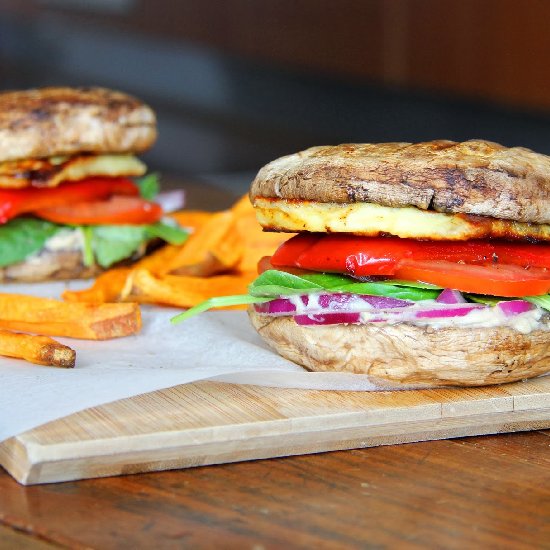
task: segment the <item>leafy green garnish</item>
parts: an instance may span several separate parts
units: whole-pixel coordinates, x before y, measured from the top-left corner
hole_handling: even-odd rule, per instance
[[[428,289],[433,289],[442,290],[444,287],[428,283],[421,282],[417,281],[407,281],[396,279],[384,279],[384,284],[396,286],[402,286],[415,288]]]
[[[546,294],[548,295],[536,296],[532,296],[521,298],[532,303],[542,308],[543,309],[550,311],[550,295]]]
[[[276,270],[268,270],[263,273],[248,286],[249,295],[229,296],[212,298],[178,315],[170,320],[174,323],[180,322],[209,309],[231,305],[242,305],[266,302],[280,297],[326,291],[331,292],[340,292],[391,297],[407,300],[417,301],[437,298],[441,289],[433,288],[424,288],[424,286],[433,286],[413,283],[409,287],[405,281],[399,281],[399,286],[395,284],[388,284],[384,281],[378,282],[361,282],[344,275],[320,273],[312,273],[296,275]]]
[[[465,294],[465,297],[470,301],[487,305],[493,306],[502,301],[517,300],[524,300],[532,303],[546,310],[550,311],[550,295],[530,296],[516,298],[491,296],[487,295],[473,294]]]
[[[190,233],[185,229],[176,224],[171,224],[161,221],[147,226],[146,231],[148,236],[159,238],[173,245],[181,245],[186,241]]]
[[[92,243],[93,237],[91,227],[87,226],[82,226],[83,242],[83,261],[85,266],[88,267],[92,266],[94,263],[94,258],[93,247]]]
[[[496,304],[501,301],[506,300],[506,298],[477,294],[472,294],[468,293],[463,295],[467,300],[472,302],[479,303],[491,306],[497,305]]]
[[[101,267],[106,268],[117,262],[130,257],[143,245],[146,240],[145,227],[141,226],[125,225],[100,225],[96,226],[88,226],[92,236],[91,243],[95,260]]]
[[[171,323],[176,324],[205,311],[215,308],[266,302],[272,300],[272,298],[263,298],[247,295],[236,295],[232,296],[224,296],[211,298],[175,316],[171,318]]]
[[[59,225],[43,220],[32,218],[21,217],[12,220],[5,224],[0,226],[0,268],[23,261],[29,256],[42,249],[46,241],[61,229]]]
[[[357,294],[362,294],[397,298],[402,300],[419,301],[433,299],[437,298],[442,291],[439,289],[425,289],[412,286],[408,287],[401,285],[390,285],[385,282],[374,282],[354,283],[340,287],[336,291]]]
[[[274,270],[268,270],[263,273],[250,284],[248,289],[250,295],[259,297],[266,296],[271,297],[283,295],[288,295],[299,294],[318,291],[326,287],[330,280],[328,275],[324,286],[317,282],[285,272]]]
[[[300,276],[276,270],[268,270],[261,274],[249,287],[249,294],[253,296],[268,297],[272,298],[325,290],[332,292],[343,292],[357,294],[365,294],[398,298],[408,300],[417,301],[436,298],[441,293],[439,289],[417,287],[414,282],[411,286],[405,286],[407,282],[399,281],[399,286],[385,281],[375,282],[361,282],[344,275],[319,273],[309,273]]]
[[[43,248],[47,240],[62,230],[81,231],[83,236],[83,264],[90,266],[97,262],[102,268],[107,268],[119,261],[129,258],[138,251],[152,238],[157,238],[174,245],[181,245],[188,237],[188,231],[169,219],[146,225],[92,225],[86,226],[58,224],[30,217],[19,217],[0,226],[0,268],[23,261]],[[152,198],[158,190],[158,177],[154,174],[139,179],[143,195]]]
[[[158,194],[160,189],[160,185],[159,176],[157,173],[150,173],[146,175],[139,178],[135,178],[134,180],[138,187],[139,188],[141,197],[146,200],[153,200]]]
[[[90,232],[90,245],[96,262],[103,268],[107,268],[119,261],[129,258],[141,249],[150,238],[157,237],[171,244],[180,245],[188,238],[188,232],[178,226],[174,226],[161,222],[148,225],[107,225],[89,226],[83,229]]]

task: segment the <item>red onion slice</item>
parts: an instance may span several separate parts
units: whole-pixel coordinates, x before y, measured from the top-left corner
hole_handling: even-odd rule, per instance
[[[366,304],[372,308],[381,309],[406,307],[414,303],[407,300],[398,299],[390,297],[366,295],[358,295],[347,293],[335,293],[333,294],[321,294],[318,299],[319,306],[323,309],[327,309],[346,310],[351,305],[358,300],[362,300]]]
[[[510,317],[530,311],[536,306],[524,300],[512,300],[500,302],[494,307],[479,303],[467,303],[461,294],[447,288],[442,294],[442,301],[412,302],[388,297],[348,294],[344,293],[303,295],[290,298],[281,298],[254,305],[256,312],[274,316],[293,316],[298,325],[322,325],[372,323],[390,322],[394,323],[437,320],[464,317],[476,310],[493,310]]]
[[[255,305],[255,308],[258,313],[273,315],[285,315],[296,313],[307,315],[322,313],[369,311],[373,309],[385,309],[402,308],[413,305],[414,302],[389,297],[365,295],[358,295],[347,293],[333,293],[331,294],[316,294],[297,296],[293,298],[281,298]],[[300,300],[302,304],[298,311],[295,304],[295,300]]]
[[[160,193],[155,197],[154,201],[159,204],[162,208],[165,214],[173,212],[182,209],[185,203],[185,192],[181,189],[176,190],[168,191]]]
[[[299,325],[307,326],[310,325],[321,325],[344,324],[355,324],[360,322],[360,313],[347,313],[341,312],[339,313],[329,313],[310,315],[298,315],[294,316],[294,320]]]
[[[290,300],[286,299],[275,299],[268,302],[254,304],[254,308],[256,312],[264,314],[273,315],[287,315],[292,314],[296,312],[296,307]]]
[[[488,307],[482,304],[465,303],[458,305],[447,305],[447,307],[433,308],[422,309],[415,312],[415,317],[419,319],[424,318],[441,318],[462,317],[477,309],[485,309]]]
[[[446,304],[452,304],[467,303],[460,291],[454,290],[449,288],[445,288],[441,293],[436,300],[436,302]]]
[[[505,316],[508,317],[520,314],[532,310],[535,306],[531,303],[524,300],[518,300],[503,301],[498,303],[496,307],[500,309]]]

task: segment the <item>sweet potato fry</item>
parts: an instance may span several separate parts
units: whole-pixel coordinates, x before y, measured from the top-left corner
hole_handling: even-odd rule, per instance
[[[255,212],[250,200],[248,193],[246,193],[239,198],[231,207],[231,211],[238,217],[252,214],[255,218]]]
[[[102,303],[119,301],[126,283],[127,276],[131,272],[130,268],[116,268],[105,272],[99,275],[90,288],[76,291],[72,290],[67,290],[63,292],[62,297],[65,301],[72,302]]]
[[[133,266],[133,269],[145,269],[159,275],[166,273],[167,267],[172,263],[174,258],[181,252],[182,245],[173,245],[167,244],[157,250],[141,259]]]
[[[169,216],[176,220],[182,227],[190,228],[195,231],[205,225],[214,214],[213,212],[209,212],[196,210],[184,210],[169,214]]]
[[[141,329],[141,316],[139,306],[135,303],[115,303],[93,304],[74,302],[64,302],[56,300],[31,296],[14,294],[0,294],[0,328],[4,329],[35,333],[52,336],[63,336],[86,339],[99,340],[121,337],[136,333]]]
[[[231,209],[237,220],[236,224],[237,232],[241,237],[244,250],[236,269],[242,272],[256,272],[258,261],[264,256],[271,256],[280,244],[289,239],[293,235],[282,233],[276,233],[264,232],[262,228],[257,221],[254,209],[247,195],[245,195],[235,203]]]
[[[261,257],[271,255],[280,244],[289,238],[288,234],[263,232],[256,219],[254,210],[246,194],[235,203],[230,210],[214,213],[195,211],[183,211],[171,215],[182,225],[194,228],[194,232],[182,246],[166,245],[136,263],[133,268],[112,270],[100,276],[91,288],[83,291],[66,291],[63,296],[66,301],[98,303],[109,301],[137,301],[143,303],[159,303],[182,307],[189,307],[213,296],[245,293],[247,285],[253,281],[257,274],[257,265]]]
[[[264,232],[255,217],[247,216],[239,218],[237,226],[239,234],[243,236],[243,242],[244,252],[237,266],[239,270],[244,272],[251,271],[257,272],[257,265],[260,259],[264,256],[271,256],[280,245],[291,237],[291,234]]]
[[[157,275],[172,274],[200,276],[207,276],[226,271],[234,267],[241,258],[243,251],[242,240],[236,226],[237,219],[231,211],[223,211],[215,214],[202,226],[192,234],[184,246],[179,247],[179,251],[167,262],[162,270],[156,270]]]
[[[32,363],[43,365],[67,368],[71,368],[75,366],[76,352],[71,348],[60,343],[53,339],[46,336],[39,336],[3,330],[0,330],[0,355],[16,358],[23,359]]]
[[[250,278],[239,275],[220,275],[207,278],[187,276],[167,275],[159,277],[145,270],[135,270],[130,277],[130,292],[127,298],[136,302],[168,305],[178,307],[191,307],[211,297],[246,293]]]

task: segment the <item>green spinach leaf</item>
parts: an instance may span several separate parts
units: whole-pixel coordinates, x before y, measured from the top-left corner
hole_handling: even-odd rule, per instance
[[[146,200],[153,200],[158,194],[160,190],[160,179],[158,173],[150,173],[146,175],[135,179],[134,180],[139,188],[141,197]]]
[[[6,266],[23,261],[32,254],[41,250],[48,239],[58,232],[61,227],[56,224],[43,220],[32,218],[21,217],[12,220],[5,224],[0,226],[0,267]]]
[[[130,257],[143,245],[146,240],[146,226],[126,225],[100,225],[96,226],[90,226],[91,236],[91,244],[94,256],[96,261],[101,267],[106,268],[117,262]]]
[[[276,270],[268,270],[261,274],[249,287],[249,294],[254,296],[275,298],[279,296],[285,296],[325,290],[332,292],[341,292],[392,297],[416,301],[436,298],[441,290],[428,285],[413,283],[409,286],[405,281],[398,281],[398,286],[395,281],[362,282],[344,275],[320,273],[309,273],[300,276]]]
[[[189,232],[185,229],[176,224],[171,224],[161,221],[154,224],[148,225],[146,229],[147,236],[156,237],[174,245],[180,245],[184,243],[189,236]]]

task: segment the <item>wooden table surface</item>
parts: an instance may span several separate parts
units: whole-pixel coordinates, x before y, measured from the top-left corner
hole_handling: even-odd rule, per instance
[[[540,431],[427,442],[206,467],[167,472],[27,487],[22,487],[0,470],[0,548],[52,548],[57,546],[78,548],[297,548],[550,548],[550,430]]]
[[[550,430],[427,442],[197,468],[177,471],[26,487],[20,485],[0,468],[0,549],[99,548],[248,548],[253,549],[298,548],[550,548]],[[188,186],[190,208],[219,208],[230,204],[232,195],[206,186]]]

